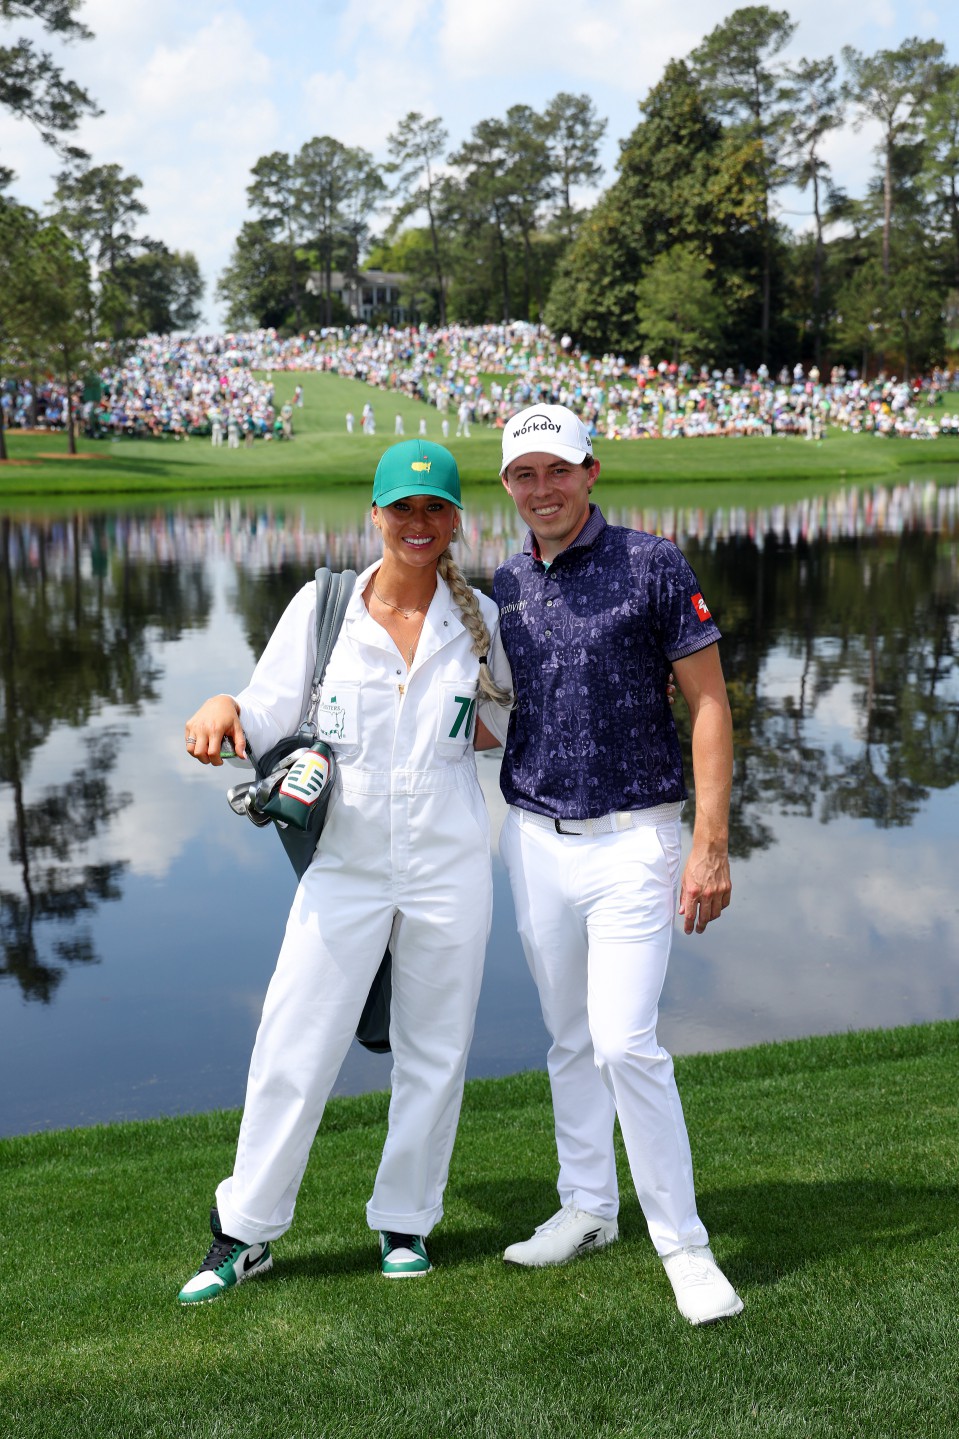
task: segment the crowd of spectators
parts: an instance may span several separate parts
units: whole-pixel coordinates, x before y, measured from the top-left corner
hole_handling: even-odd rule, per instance
[[[103,364],[78,387],[75,408],[78,424],[91,436],[209,437],[215,444],[293,438],[293,405],[276,406],[273,375],[278,371],[330,372],[436,408],[445,438],[454,420],[457,435],[468,436],[470,423],[498,428],[519,408],[540,402],[562,403],[578,411],[593,433],[607,440],[794,435],[821,441],[831,428],[918,439],[959,434],[959,417],[940,404],[945,392],[959,389],[959,372],[942,369],[909,381],[884,373],[868,380],[837,365],[826,374],[798,363],[772,374],[764,367],[725,371],[643,358],[636,364],[614,354],[592,356],[537,325],[507,323],[395,329],[358,326],[283,338],[273,331],[141,340],[118,360],[103,354]],[[66,422],[66,397],[61,385],[10,381],[0,391],[6,427],[62,429]]]
[[[74,398],[75,421],[89,437],[171,437],[178,441],[201,435],[233,447],[262,438],[292,438],[292,407],[275,408],[275,386],[270,372],[265,373],[255,344],[247,336],[226,336],[144,339],[115,361],[106,357],[98,370],[87,373]],[[28,380],[2,387],[5,426],[59,430],[66,425],[66,396],[63,386],[44,381],[35,388]]]
[[[772,375],[765,366],[737,372],[641,359],[636,365],[610,353],[597,358],[576,349],[566,335],[558,341],[542,327],[506,324],[410,331],[356,329],[324,335],[316,347],[315,366],[357,379],[378,388],[404,393],[457,416],[464,400],[474,423],[500,426],[518,409],[534,403],[564,403],[578,412],[594,434],[610,439],[799,435],[809,439],[823,439],[830,424],[848,430],[926,438],[959,432],[959,426],[940,404],[944,392],[959,389],[959,372],[942,369],[908,382],[886,373],[868,381],[838,365],[825,376],[814,366],[795,365]]]

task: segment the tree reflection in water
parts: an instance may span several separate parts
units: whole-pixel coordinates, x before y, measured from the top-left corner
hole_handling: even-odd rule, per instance
[[[893,535],[814,543],[767,535],[762,545],[738,542],[706,550],[690,543],[686,548],[724,633],[723,654],[738,741],[733,807],[733,842],[738,856],[772,843],[776,836],[752,813],[757,809],[830,821],[842,815],[869,820],[880,828],[909,825],[931,790],[951,788],[959,779],[959,673],[957,669],[959,595],[956,546],[920,528]],[[820,715],[831,695],[851,710],[851,721],[841,740],[827,741]],[[771,682],[778,669],[791,677],[788,688]],[[678,706],[677,721],[682,729],[685,718]]]
[[[186,620],[202,625],[209,607],[202,566],[140,562],[117,539],[123,530],[102,515],[76,515],[48,521],[0,519],[0,785],[11,789],[13,816],[8,825],[8,857],[20,885],[0,886],[0,974],[15,977],[25,997],[48,1002],[62,979],[65,965],[97,962],[97,951],[90,931],[80,923],[102,903],[120,898],[123,861],[103,862],[91,857],[115,815],[132,801],[130,795],[114,792],[110,779],[125,732],[118,726],[80,734],[106,706],[121,706],[134,713],[156,697],[159,673],[151,651],[156,637],[180,632]],[[35,794],[30,793],[31,766],[43,743],[60,727],[81,735],[83,763],[71,766]]]
[[[86,758],[84,765],[45,789],[36,801],[24,804],[21,783],[17,781],[16,818],[11,830],[10,858],[19,868],[23,888],[18,892],[0,889],[0,973],[16,978],[25,997],[48,1002],[62,979],[65,964],[97,962],[97,954],[89,931],[72,928],[80,916],[91,914],[100,903],[121,898],[120,882],[125,863],[79,863],[77,854],[99,837],[116,813],[131,802],[131,795],[111,792],[108,776],[116,761],[116,746],[124,732],[106,731],[85,740]]]
[[[651,510],[622,504],[614,486],[600,498],[608,519],[675,538],[689,557],[724,635],[722,652],[737,733],[731,848],[740,859],[776,843],[776,816],[798,815],[824,824],[846,815],[884,828],[908,826],[931,792],[959,781],[957,488],[910,485],[837,494],[761,511]],[[49,520],[3,516],[0,604],[0,782],[12,804],[8,851],[18,883],[0,887],[1,973],[16,979],[26,997],[50,1000],[68,964],[97,961],[88,921],[99,905],[120,897],[125,862],[98,862],[95,851],[130,796],[114,792],[110,780],[124,732],[90,724],[110,705],[137,715],[163,692],[158,645],[205,629],[212,607],[211,562],[223,562],[231,576],[231,601],[251,653],[258,654],[287,601],[319,563],[360,569],[379,554],[379,539],[361,505],[346,523],[321,518],[322,498],[264,508],[241,501],[133,514],[116,511]],[[488,589],[495,565],[520,541],[510,509],[467,510],[468,549],[459,557],[475,582]],[[40,747],[57,728],[83,735],[84,761],[32,794],[28,780]],[[676,704],[677,724],[686,731],[684,706]]]

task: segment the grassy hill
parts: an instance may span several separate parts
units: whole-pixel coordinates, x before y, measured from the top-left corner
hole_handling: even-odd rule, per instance
[[[298,380],[304,385],[305,408],[295,411],[296,436],[292,442],[258,441],[249,449],[213,448],[208,439],[79,440],[80,458],[67,457],[64,435],[6,435],[11,461],[0,467],[0,503],[24,497],[94,494],[120,496],[311,490],[317,487],[369,485],[378,456],[394,439],[394,415],[402,414],[407,438],[418,433],[420,419],[426,417],[428,438],[442,442],[438,411],[421,403],[330,374],[276,374],[278,401],[289,398]],[[664,487],[724,485],[723,503],[765,503],[844,483],[892,482],[917,472],[952,481],[959,463],[959,437],[920,442],[831,433],[822,444],[798,438],[597,441],[596,452],[603,466],[602,483],[650,484]],[[500,432],[473,425],[470,439],[455,440],[455,419],[449,441],[468,486],[496,485],[499,466]],[[377,419],[377,435],[346,434],[345,415],[349,409],[358,417],[365,401],[372,401]]]

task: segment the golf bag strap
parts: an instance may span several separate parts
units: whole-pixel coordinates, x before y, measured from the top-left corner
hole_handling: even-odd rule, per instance
[[[338,637],[355,584],[356,572],[349,570],[336,573],[324,566],[316,570],[316,658],[308,719],[314,720],[323,678],[330,655]]]
[[[350,570],[334,573],[325,566],[316,570],[316,658],[308,721],[314,722],[327,663],[338,636],[355,587],[356,573]],[[392,951],[387,947],[371,986],[356,1032],[359,1043],[371,1052],[383,1054],[391,1051],[389,1035],[392,989]]]

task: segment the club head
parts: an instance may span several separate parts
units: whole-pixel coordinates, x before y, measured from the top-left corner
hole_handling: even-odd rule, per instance
[[[264,827],[271,822],[270,817],[255,809],[253,784],[248,782],[231,788],[227,792],[227,800],[232,810],[239,815],[245,815],[256,827]]]
[[[233,811],[239,815],[244,815],[247,811],[253,786],[250,782],[229,788],[226,795],[228,803]]]

